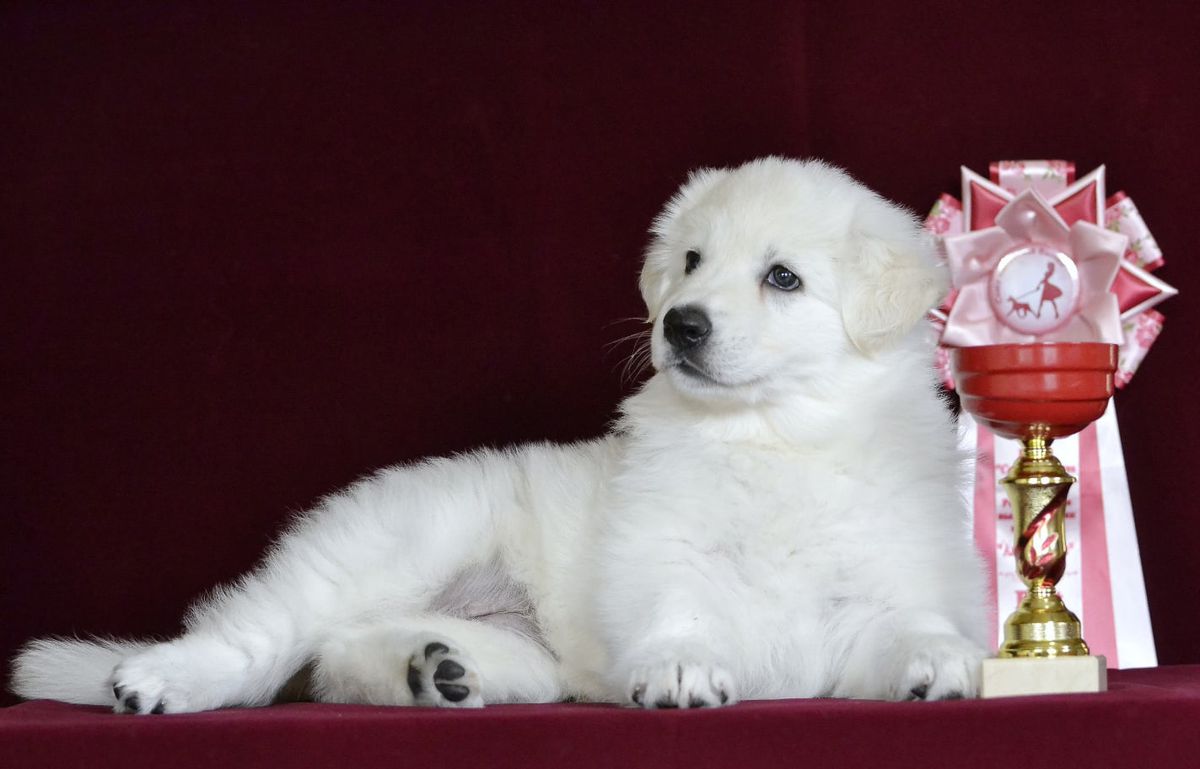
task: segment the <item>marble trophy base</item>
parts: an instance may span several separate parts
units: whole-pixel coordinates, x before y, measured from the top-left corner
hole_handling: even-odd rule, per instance
[[[991,658],[983,660],[980,698],[991,698],[1047,694],[1090,693],[1107,691],[1106,659],[1102,656],[1062,656],[1034,658]]]

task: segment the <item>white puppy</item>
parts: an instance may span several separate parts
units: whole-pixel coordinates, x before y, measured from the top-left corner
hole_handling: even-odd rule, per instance
[[[640,284],[649,312],[654,376],[624,404],[616,431],[595,441],[567,446],[540,444],[389,468],[325,500],[293,527],[257,570],[191,609],[183,636],[164,643],[50,639],[31,642],[16,659],[13,681],[18,695],[113,705],[118,712],[161,713],[269,703],[303,669],[311,697],[324,701],[459,706],[581,698],[660,707],[716,706],[747,698],[831,696],[898,699],[973,696],[985,633],[980,570],[969,538],[952,420],[934,388],[930,338],[920,320],[947,287],[930,245],[912,217],[826,164],[769,158],[733,169],[695,172],[656,221]]]

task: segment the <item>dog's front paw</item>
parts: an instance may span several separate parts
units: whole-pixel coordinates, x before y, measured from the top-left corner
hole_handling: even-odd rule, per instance
[[[635,668],[630,676],[626,692],[627,700],[634,705],[649,709],[717,707],[735,703],[737,698],[732,675],[720,666],[701,663],[676,661],[658,663]]]
[[[907,650],[905,658],[899,660],[893,686],[888,696],[895,700],[941,700],[977,697],[982,660],[987,655],[984,650],[966,639],[955,635],[931,635],[921,637],[903,645]]]

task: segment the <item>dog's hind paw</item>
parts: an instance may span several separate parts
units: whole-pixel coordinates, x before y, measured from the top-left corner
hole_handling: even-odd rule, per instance
[[[436,639],[424,644],[413,653],[408,664],[407,680],[415,705],[422,706],[464,708],[476,708],[483,707],[479,678],[473,661],[447,643]]]
[[[188,672],[179,652],[168,644],[160,644],[124,660],[114,668],[110,681],[115,701],[114,712],[145,715],[186,712],[201,709],[194,706],[188,687],[181,682],[188,678]]]
[[[150,645],[123,660],[115,666],[108,682],[115,699],[114,712],[149,715],[205,711],[246,702],[246,654],[217,639],[185,636],[174,641]]]

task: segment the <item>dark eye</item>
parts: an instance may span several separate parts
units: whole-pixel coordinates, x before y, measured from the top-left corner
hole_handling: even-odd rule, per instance
[[[694,271],[701,261],[701,254],[695,250],[690,250],[686,253],[685,270],[685,274],[689,274]]]
[[[800,278],[786,267],[779,265],[775,265],[769,272],[766,278],[766,282],[772,286],[784,291],[792,291],[802,287],[802,282]]]

